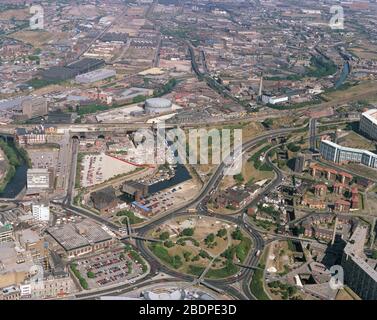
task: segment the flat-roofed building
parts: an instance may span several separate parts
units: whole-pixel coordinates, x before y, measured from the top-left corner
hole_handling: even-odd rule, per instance
[[[13,285],[8,287],[0,289],[0,300],[20,300],[20,294],[21,292],[19,287]]]
[[[91,193],[90,197],[93,203],[94,208],[101,212],[102,213],[108,212],[112,210],[116,207],[118,203],[118,199],[116,196],[114,188],[112,186],[108,186],[108,187],[102,189]]]
[[[359,130],[364,134],[370,138],[377,140],[377,109],[370,109],[362,114],[360,119]]]
[[[124,183],[121,190],[135,200],[139,202],[142,197],[146,197],[148,194],[148,186],[144,184],[134,181],[128,181]]]
[[[40,204],[33,204],[32,207],[32,214],[35,219],[39,221],[45,221],[45,222],[49,221],[50,217],[50,209],[48,204],[44,204],[42,203]]]
[[[46,243],[43,237],[41,236],[35,231],[31,229],[22,229],[24,230],[17,231],[15,236],[17,240],[21,247],[29,252],[34,259],[38,259],[46,257],[48,253]]]
[[[37,169],[28,169],[27,172],[27,189],[30,190],[46,190],[50,188],[50,176],[51,174],[49,170],[44,168],[39,168]]]
[[[78,83],[85,84],[92,83],[98,81],[99,81],[112,77],[116,76],[116,71],[111,69],[98,69],[100,70],[95,70],[90,72],[75,76],[75,81]]]
[[[103,229],[98,225],[92,222],[85,220],[76,224],[66,224],[62,226],[49,228],[47,232],[60,246],[68,257],[71,258],[79,256],[103,249],[108,247],[115,243],[115,240]]]
[[[345,147],[328,140],[322,140],[320,146],[320,152],[323,159],[336,163],[341,163],[339,164],[351,162],[356,163],[360,163],[369,167],[373,168],[377,168],[377,154],[371,152],[367,150]]]

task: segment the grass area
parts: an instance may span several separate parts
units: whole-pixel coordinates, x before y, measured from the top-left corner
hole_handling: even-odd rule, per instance
[[[314,56],[310,59],[311,64],[307,71],[307,75],[311,77],[322,78],[333,74],[337,72],[337,67],[335,63],[330,60],[325,58],[322,56]]]
[[[134,212],[128,210],[124,210],[122,211],[121,211],[116,214],[117,216],[121,216],[128,217],[130,224],[135,224],[140,223],[144,221],[145,220],[135,215]],[[127,224],[127,218],[125,218],[122,220],[122,224]]]
[[[44,44],[53,39],[56,40],[61,39],[63,34],[58,35],[57,33],[53,33],[43,30],[23,30],[12,34],[11,37],[15,39],[19,40],[25,43],[30,43],[33,47],[37,48],[42,46]]]
[[[205,278],[218,279],[222,278],[226,278],[233,275],[239,271],[239,267],[238,267],[232,262],[228,260],[227,260],[225,265],[223,268],[217,269],[209,269],[205,276]],[[194,275],[199,276],[204,272],[205,268],[206,267],[202,267],[193,265],[189,265],[189,273]]]
[[[143,273],[147,272],[148,268],[146,263],[144,259],[141,257],[139,253],[132,248],[132,246],[128,245],[126,245],[125,248],[125,252],[129,254],[132,260],[133,260],[137,263],[141,264]]]
[[[47,86],[61,83],[63,81],[55,81],[42,79],[34,78],[30,80],[26,82],[26,84],[34,88],[34,89],[38,89],[43,88]]]
[[[244,262],[251,248],[252,243],[250,239],[243,236],[239,244],[237,245],[233,245],[226,249],[221,255],[222,256],[226,258],[228,260],[232,261],[236,255],[238,260],[242,263]]]
[[[115,108],[117,107],[115,106],[110,107],[106,105],[93,104],[89,104],[91,105],[81,106],[79,106],[77,112],[79,116],[81,116],[94,113],[101,111],[104,111]]]
[[[176,269],[180,268],[183,264],[181,257],[178,255],[171,256],[166,248],[159,244],[153,244],[149,246],[150,250],[161,260],[166,263],[170,266]]]
[[[366,100],[377,97],[377,90],[376,81],[367,81],[360,83],[356,84],[350,87],[346,90],[339,90],[333,91],[323,96],[333,104],[335,101],[337,104],[355,102],[361,100]]]
[[[264,271],[265,266],[261,264],[258,264],[258,267],[261,268],[256,270],[253,276],[250,286],[251,293],[259,300],[270,300],[269,296],[265,292],[263,283],[264,283]]]
[[[279,294],[283,300],[291,300],[298,299],[301,297],[297,296],[299,290],[295,286],[280,282],[281,281],[274,281],[268,284],[268,285],[271,291],[275,294]]]
[[[266,166],[263,166],[263,162],[260,159],[260,158],[264,153],[272,147],[269,144],[261,148],[252,155],[247,161],[253,163],[255,169],[258,169],[264,171],[272,171],[272,167],[271,169],[267,164],[267,168]]]
[[[77,269],[77,264],[71,264],[70,267],[72,271],[76,277],[78,279],[80,284],[83,289],[87,290],[89,288],[88,284],[86,280]]]
[[[153,95],[155,96],[153,97],[160,97],[166,94],[171,92],[178,83],[178,81],[174,78],[172,78],[160,88],[155,90]]]

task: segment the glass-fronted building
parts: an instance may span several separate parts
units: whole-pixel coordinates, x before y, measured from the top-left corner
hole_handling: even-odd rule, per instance
[[[349,162],[360,163],[373,168],[377,168],[377,155],[367,150],[352,148],[341,146],[335,143],[328,140],[322,140],[320,146],[320,152],[323,159],[337,163],[345,163]]]

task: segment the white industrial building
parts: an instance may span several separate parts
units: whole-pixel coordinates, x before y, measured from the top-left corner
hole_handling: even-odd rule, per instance
[[[371,109],[361,114],[359,129],[359,130],[364,134],[370,138],[377,140],[377,109]]]
[[[35,219],[39,221],[49,221],[50,217],[50,209],[48,205],[44,204],[33,204],[32,207],[32,214]]]
[[[288,96],[275,96],[263,95],[262,98],[262,102],[266,104],[270,104],[274,105],[280,103],[288,102],[289,98]]]
[[[33,189],[42,190],[49,189],[50,185],[50,172],[46,169],[28,169],[27,174],[27,188],[29,189]]]
[[[100,70],[95,70],[84,74],[78,75],[74,78],[77,83],[85,84],[92,83],[98,81],[99,81],[112,77],[116,75],[116,71],[111,69],[98,69]]]

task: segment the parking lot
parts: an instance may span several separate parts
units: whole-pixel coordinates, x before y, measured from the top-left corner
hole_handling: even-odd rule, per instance
[[[58,159],[59,150],[57,149],[29,149],[28,152],[29,155],[32,163],[32,167],[35,168],[45,168],[47,169],[52,168],[56,168]]]
[[[197,187],[194,182],[190,180],[168,189],[157,192],[150,196],[139,201],[139,203],[150,210],[149,214],[150,216],[158,214],[174,208],[176,206],[187,201],[193,197],[197,191]]]
[[[114,158],[105,154],[99,155],[85,155],[82,162],[81,183],[82,187],[87,187],[102,183],[118,175],[128,173],[133,171],[137,168],[135,166]]]
[[[88,283],[89,288],[98,288],[124,282],[133,283],[133,279],[142,274],[142,267],[133,261],[128,253],[125,253],[123,248],[119,248],[114,250],[91,257],[77,261],[77,268]]]

